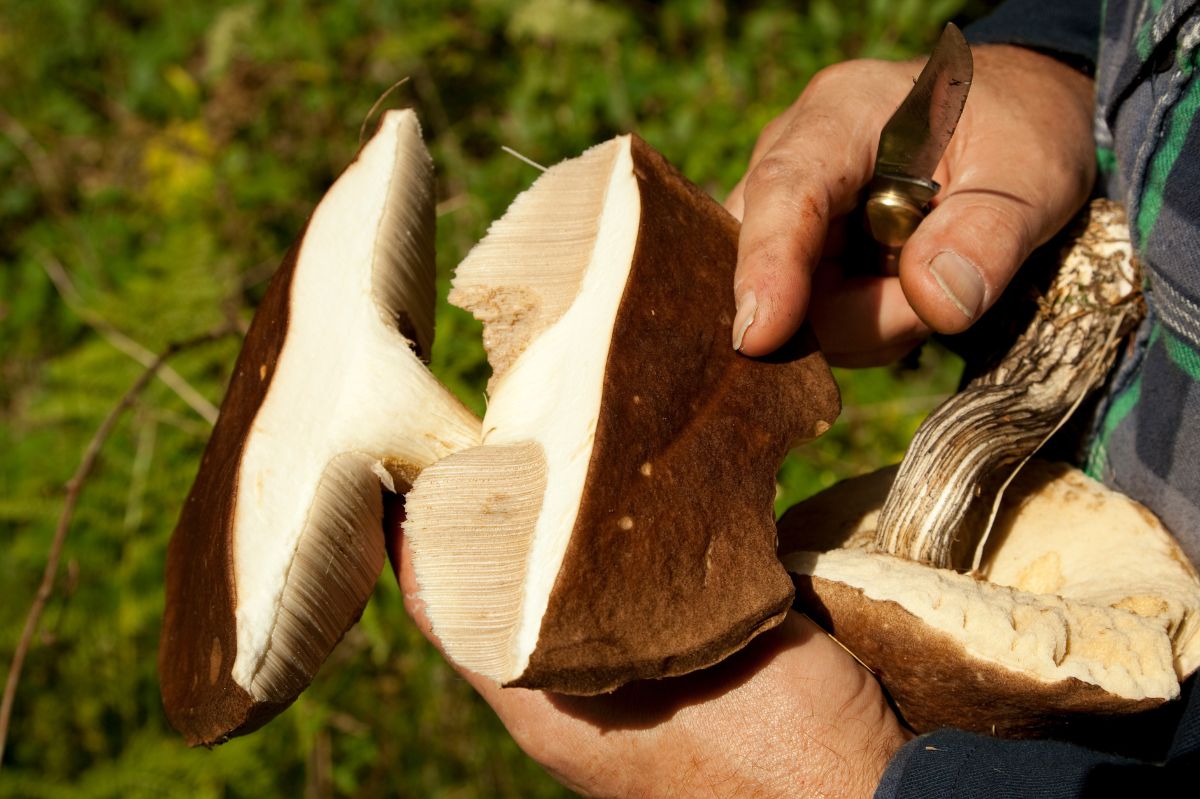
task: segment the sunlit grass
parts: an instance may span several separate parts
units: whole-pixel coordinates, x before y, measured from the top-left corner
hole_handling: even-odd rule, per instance
[[[96,426],[142,369],[101,334],[100,319],[152,352],[230,321],[245,324],[270,275],[327,185],[356,152],[361,120],[384,89],[409,76],[388,102],[417,107],[438,168],[441,293],[450,270],[537,171],[500,150],[505,144],[542,163],[554,163],[618,132],[634,129],[713,195],[723,196],[740,176],[758,133],[820,67],[849,56],[907,57],[928,47],[945,17],[969,6],[965,0],[725,4],[714,0],[603,4],[589,0],[445,0],[395,3],[160,0],[0,0],[0,544],[0,663],[8,664],[41,572],[65,483]],[[404,615],[397,589],[385,576],[365,614],[297,705],[259,732],[211,751],[187,749],[166,723],[159,704],[156,665],[165,547],[210,428],[173,389],[155,382],[118,427],[83,493],[52,600],[27,662],[0,781],[1,797],[511,797],[564,796],[564,792],[520,753],[489,711],[422,640]],[[897,460],[918,420],[955,382],[954,360],[931,350],[917,373],[839,372],[845,411],[827,436],[792,455],[781,473],[781,507],[837,480]],[[433,367],[458,395],[482,412],[487,371],[473,319],[442,308]],[[180,358],[175,368],[208,402],[220,403],[237,347],[228,340]],[[49,277],[58,264],[79,294],[69,304]]]

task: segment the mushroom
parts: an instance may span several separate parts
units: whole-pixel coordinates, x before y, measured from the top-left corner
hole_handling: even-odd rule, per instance
[[[967,335],[953,343],[967,354],[967,384],[924,420],[899,467],[836,485],[792,509],[780,520],[781,551],[800,585],[798,603],[877,674],[909,724],[918,731],[949,725],[1005,736],[1066,736],[1110,747],[1117,742],[1098,718],[1139,718],[1179,695],[1179,683],[1200,665],[1200,580],[1169,532],[1144,507],[1068,468],[1028,460],[1104,382],[1117,352],[1142,315],[1138,276],[1123,212],[1115,204],[1099,200],[1066,235],[1022,269],[1026,285],[1017,287]]]
[[[405,534],[428,617],[447,654],[461,665],[505,684],[584,695],[607,691],[633,679],[679,674],[716,662],[784,618],[794,591],[774,552],[773,477],[788,447],[826,430],[840,409],[836,386],[811,337],[804,331],[772,360],[749,360],[730,349],[738,223],[637,136],[621,136],[551,169],[514,203],[457,270],[450,299],[479,317],[493,373],[482,444],[451,455],[421,472],[406,500]]]
[[[908,724],[919,732],[950,726],[1006,737],[1067,737],[1110,748],[1130,736],[1100,722],[1104,717],[1129,719],[1179,697],[1179,683],[1200,666],[1200,580],[1172,536],[1146,508],[1063,464],[1034,460],[1017,474],[1001,502],[987,551],[973,575],[937,568],[877,551],[874,538],[884,500],[898,469],[894,467],[842,482],[789,510],[780,521],[780,537],[787,554],[784,563],[798,578],[800,605],[876,674]]]
[[[402,493],[422,467],[479,441],[479,420],[439,384],[419,358],[432,346],[435,267],[432,162],[422,143],[416,115],[406,111],[385,114],[377,131],[316,207],[299,239],[274,276],[247,335],[218,419],[169,546],[166,573],[166,605],[159,660],[163,699],[169,720],[193,744],[212,744],[256,729],[293,701],[363,609],[384,563],[381,485]]]

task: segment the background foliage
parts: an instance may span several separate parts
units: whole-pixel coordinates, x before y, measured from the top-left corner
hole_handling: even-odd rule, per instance
[[[821,66],[850,56],[905,57],[927,50],[946,17],[977,14],[983,4],[959,0],[881,0],[725,3],[719,0],[601,3],[590,0],[208,1],[186,0],[0,0],[0,543],[0,670],[6,670],[42,569],[66,482],[99,422],[143,368],[132,357],[232,322],[243,328],[275,265],[322,192],[357,149],[359,126],[375,99],[397,79],[410,78],[387,102],[418,108],[439,170],[439,264],[443,281],[471,245],[537,173],[499,150],[505,144],[542,163],[553,163],[615,133],[634,129],[717,197],[739,178],[757,133]],[[423,642],[404,616],[395,584],[383,577],[366,614],[295,706],[263,730],[209,752],[188,750],[162,718],[155,669],[165,545],[210,428],[201,412],[156,381],[118,426],[83,494],[51,602],[24,673],[0,780],[2,797],[285,796],[542,797],[564,793],[517,750],[488,711]],[[840,373],[847,412],[825,439],[789,461],[781,476],[781,506],[842,478],[898,459],[915,425],[954,381],[954,363],[933,351],[920,371]],[[443,306],[434,369],[469,403],[481,410],[486,369],[473,320]],[[239,345],[235,336],[175,358],[174,368],[209,403],[218,403]]]

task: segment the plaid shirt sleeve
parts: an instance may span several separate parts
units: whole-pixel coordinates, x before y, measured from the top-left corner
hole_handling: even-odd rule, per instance
[[[1145,290],[1150,313],[1118,371],[1097,421],[1087,472],[1149,506],[1175,534],[1193,563],[1200,563],[1200,123],[1200,10],[1197,3],[1145,0],[1141,3],[1107,3],[1097,76],[1097,108],[1095,124],[1100,165],[1110,195],[1125,201],[1134,239],[1146,276]]]
[[[966,32],[972,43],[1015,43],[1045,51],[1084,68],[1094,63],[1097,93],[1095,128],[1099,166],[1108,195],[1123,200],[1146,277],[1145,290],[1149,313],[1119,365],[1096,415],[1086,469],[1090,474],[1149,506],[1174,533],[1194,564],[1200,564],[1200,56],[1200,3],[1168,0],[1096,1],[1011,0]],[[1182,716],[1161,762],[1139,762],[1055,741],[1008,741],[946,729],[919,737],[902,748],[889,765],[875,797],[1067,797],[1124,795],[1171,796],[1194,790],[1200,752],[1200,695],[1194,678],[1185,686]]]

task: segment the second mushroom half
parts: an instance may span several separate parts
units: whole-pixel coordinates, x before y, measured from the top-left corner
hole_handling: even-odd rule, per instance
[[[840,411],[837,388],[812,338],[804,332],[772,360],[751,360],[730,349],[738,224],[732,217],[636,136],[622,136],[552,168],[513,204],[456,272],[451,299],[481,318],[493,373],[482,445],[450,456],[421,473],[408,497],[405,530],[428,616],[449,657],[502,683],[579,694],[604,692],[630,680],[683,673],[716,662],[783,618],[792,600],[792,584],[775,556],[774,475],[790,446],[823,433]]]
[[[1180,683],[1200,666],[1200,579],[1173,537],[1146,508],[1069,467],[1028,459],[1056,432],[1070,431],[1055,447],[1069,458],[1077,449],[1071,416],[1105,380],[1116,355],[1141,315],[1140,282],[1122,209],[1108,201],[1096,201],[1065,234],[1024,267],[1016,287],[956,345],[967,357],[966,384],[922,423],[900,466],[841,483],[791,509],[780,522],[781,549],[799,584],[798,603],[877,675],[906,721],[919,732],[951,726],[1007,737],[1056,736],[1104,747],[1152,747],[1152,737],[1130,731],[1148,729],[1180,694]]]

